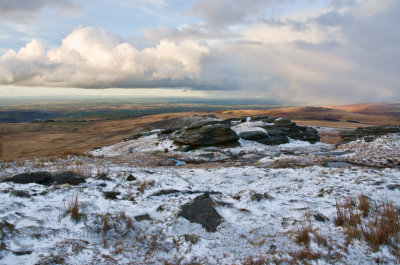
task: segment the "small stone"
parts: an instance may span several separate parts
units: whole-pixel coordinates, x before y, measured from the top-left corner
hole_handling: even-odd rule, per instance
[[[17,197],[28,198],[32,196],[26,191],[20,190],[19,190],[13,190],[12,189],[11,194]]]
[[[127,178],[126,180],[129,181],[136,181],[137,180],[136,177],[134,177],[131,173]]]
[[[104,191],[103,193],[106,199],[117,199],[117,196],[121,194],[120,192],[110,191]]]
[[[144,221],[149,221],[153,219],[148,215],[150,214],[145,214],[143,215],[139,215],[134,217],[135,220],[139,222]]]
[[[314,215],[313,216],[316,221],[323,222],[329,221],[329,218],[319,213]]]
[[[184,235],[185,241],[192,243],[193,244],[194,244],[198,243],[199,239],[198,236],[191,234],[186,234]]]

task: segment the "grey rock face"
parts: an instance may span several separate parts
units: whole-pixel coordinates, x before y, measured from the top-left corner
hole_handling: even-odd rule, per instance
[[[231,129],[229,124],[223,123],[219,120],[212,119],[198,122],[187,127],[180,132],[176,132],[175,134],[171,135],[171,139],[176,143],[182,145],[188,145],[192,147],[216,146],[220,146],[232,144],[237,144],[239,138],[237,134]]]
[[[277,145],[285,143],[288,143],[289,141],[288,137],[283,134],[282,132],[274,130],[275,131],[272,131],[271,135],[262,131],[250,131],[242,132],[239,134],[240,138],[247,140],[254,141],[267,145]]]

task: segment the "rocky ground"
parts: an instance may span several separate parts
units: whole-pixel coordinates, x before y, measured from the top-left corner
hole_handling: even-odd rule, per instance
[[[63,157],[45,157],[22,162],[4,162],[0,164],[0,217],[0,263],[7,264],[303,264],[394,264],[400,262],[400,226],[399,222],[400,182],[400,135],[395,133],[383,134],[367,141],[362,138],[337,146],[320,142],[315,128],[298,126],[288,120],[257,117],[220,121],[208,116],[174,128],[166,128],[130,137],[123,142],[95,150],[85,155],[71,155]]]

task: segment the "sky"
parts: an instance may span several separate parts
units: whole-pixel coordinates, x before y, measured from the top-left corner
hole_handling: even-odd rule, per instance
[[[317,105],[367,102],[400,101],[400,1],[396,0],[81,0],[0,0],[0,98],[24,96],[43,96],[94,95],[199,97],[210,98],[260,98],[271,99],[286,103]]]

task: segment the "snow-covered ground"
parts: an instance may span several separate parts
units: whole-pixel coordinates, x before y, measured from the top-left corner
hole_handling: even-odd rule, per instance
[[[242,146],[214,152],[214,157],[199,165],[171,166],[151,166],[141,167],[125,161],[118,163],[118,158],[128,154],[133,155],[141,153],[161,153],[166,147],[173,151],[174,145],[168,140],[159,143],[155,134],[100,149],[93,152],[94,157],[70,157],[66,159],[28,161],[24,163],[0,163],[0,176],[9,177],[22,172],[45,171],[53,172],[73,170],[88,176],[87,182],[78,186],[44,186],[37,184],[16,184],[8,182],[0,183],[0,250],[0,264],[7,264],[169,264],[245,264],[249,259],[262,260],[267,264],[283,262],[293,262],[319,264],[375,264],[377,260],[383,263],[392,264],[399,262],[386,245],[374,253],[364,240],[353,240],[348,246],[343,227],[336,226],[333,221],[336,214],[335,203],[349,196],[364,194],[372,200],[389,200],[400,204],[400,171],[394,162],[387,163],[388,159],[399,162],[400,150],[400,135],[384,136],[370,143],[354,142],[340,147],[319,143],[314,145],[299,141],[292,141],[288,144],[273,147],[241,140]],[[215,233],[206,231],[200,224],[192,223],[178,215],[181,207],[206,191],[211,192],[216,210],[224,218]],[[315,236],[311,234],[311,243],[307,247],[296,242],[295,237],[306,216],[311,216],[313,230],[326,239],[328,245],[318,244]],[[257,160],[236,166],[220,164],[207,167],[209,161],[223,161],[239,155],[244,159],[253,155]],[[72,220],[65,208],[78,195],[81,217],[78,222]],[[167,156],[191,159],[210,152],[201,150],[186,153],[170,151]],[[359,164],[356,166],[339,168],[322,166],[327,161],[345,161]],[[306,249],[321,256],[302,260],[294,254]],[[120,192],[115,199],[106,199],[104,191]],[[157,196],[153,194],[165,190],[183,191]],[[328,217],[325,222],[317,221],[314,215]],[[110,180],[98,178],[104,172]],[[136,180],[127,181],[129,174]]]

